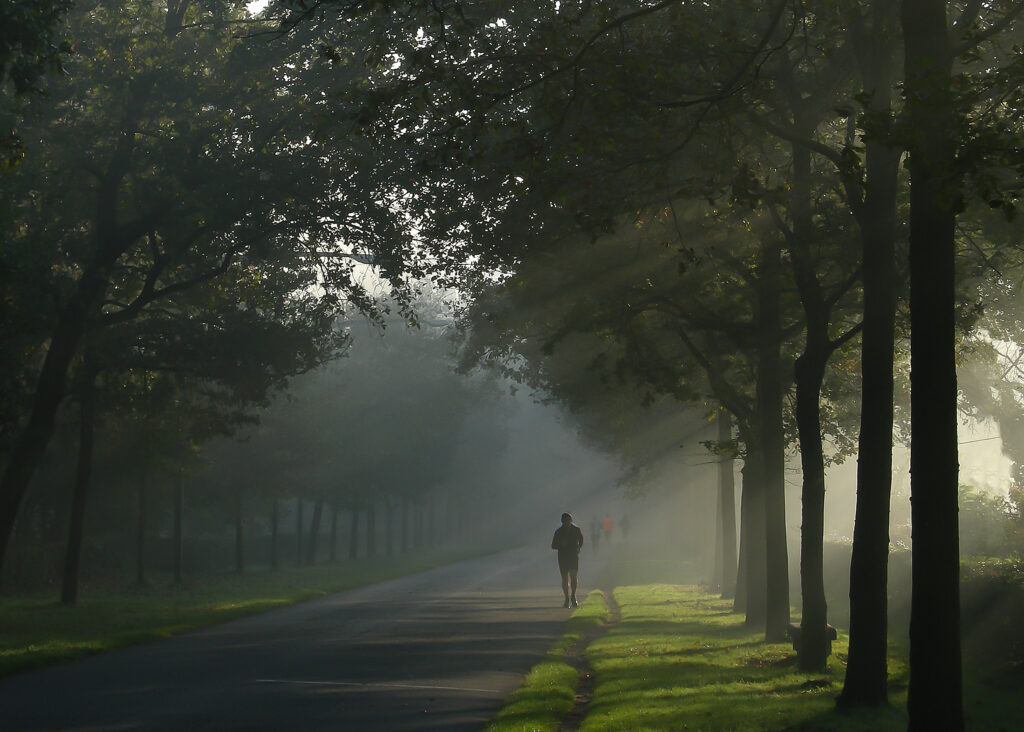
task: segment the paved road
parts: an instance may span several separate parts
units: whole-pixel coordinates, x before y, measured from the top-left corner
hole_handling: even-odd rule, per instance
[[[554,557],[533,547],[472,560],[229,623],[186,635],[90,658],[0,681],[0,729],[14,730],[477,730],[498,711],[505,696],[520,685],[522,676],[556,638],[569,611],[561,610]]]

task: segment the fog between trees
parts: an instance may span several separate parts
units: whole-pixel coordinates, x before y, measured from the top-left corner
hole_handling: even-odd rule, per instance
[[[800,669],[824,667],[829,621],[846,623],[841,597],[849,597],[850,658],[840,705],[885,704],[887,631],[911,623],[911,728],[962,728],[960,571],[972,589],[984,574],[965,555],[1012,556],[1020,547],[1024,318],[1021,300],[1022,58],[1018,42],[1024,3],[867,0],[813,8],[788,2],[270,3],[256,17],[234,2],[60,3],[24,17],[34,43],[3,46],[3,100],[3,477],[0,489],[0,562],[9,584],[64,574],[63,600],[74,602],[79,571],[124,572],[133,555],[137,581],[159,555],[177,576],[186,571],[185,538],[208,545],[189,560],[211,569],[276,564],[384,552],[484,536],[493,544],[518,540],[576,502],[585,518],[606,503],[650,517],[642,534],[683,534],[690,543],[672,548],[772,641],[786,638],[794,602],[801,612]],[[1007,473],[985,481],[995,498],[964,487],[973,423],[998,431]],[[908,445],[914,554],[909,550],[902,459],[893,445]],[[855,486],[837,478],[856,463]],[[72,45],[49,43],[56,27]]]

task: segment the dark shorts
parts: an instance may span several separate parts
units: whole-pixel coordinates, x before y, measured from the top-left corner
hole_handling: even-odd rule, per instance
[[[560,552],[558,555],[558,561],[560,573],[564,575],[567,573],[574,573],[578,572],[579,562],[578,554],[564,554]]]

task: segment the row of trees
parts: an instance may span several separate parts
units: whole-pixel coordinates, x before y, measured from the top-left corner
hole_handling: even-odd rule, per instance
[[[886,700],[886,579],[896,338],[909,331],[915,565],[910,710],[912,728],[962,727],[957,576],[956,325],[970,325],[975,299],[956,299],[957,292],[975,293],[1002,241],[957,236],[959,224],[983,232],[988,216],[964,211],[975,202],[1011,216],[1021,187],[1020,54],[1012,45],[1024,7],[1019,3],[868,0],[813,8],[784,0],[707,5],[668,1],[630,3],[406,3],[387,20],[341,3],[306,3],[290,20],[308,22],[320,8],[340,11],[321,27],[360,27],[371,18],[369,57],[383,60],[365,93],[368,121],[382,142],[402,130],[437,178],[488,204],[473,231],[474,252],[514,272],[512,289],[532,278],[519,272],[558,270],[566,255],[551,243],[573,230],[594,236],[632,224],[665,246],[614,274],[576,256],[558,274],[589,272],[592,300],[526,326],[556,343],[568,331],[585,330],[621,352],[616,362],[665,390],[705,389],[735,417],[745,460],[740,565],[747,615],[778,640],[790,621],[783,483],[787,412],[782,408],[791,383],[803,471],[801,667],[821,668],[827,647],[826,610],[820,577],[824,471],[823,432],[852,432],[828,426],[843,400],[822,402],[830,361],[861,380],[858,454],[858,499],[851,578],[851,648],[843,705],[878,704]],[[567,281],[551,278],[539,286],[581,296]],[[1003,274],[986,278],[986,287],[1015,289]]]

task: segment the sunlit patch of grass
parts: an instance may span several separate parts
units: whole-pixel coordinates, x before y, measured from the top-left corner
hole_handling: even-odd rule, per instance
[[[731,613],[731,603],[705,594],[692,587],[649,585],[616,588],[615,595],[623,620],[589,646],[587,654],[596,676],[595,693],[580,730],[780,730],[784,729],[873,730],[904,729],[907,723],[900,692],[893,694],[894,707],[863,714],[840,714],[833,708],[843,680],[846,642],[840,638],[824,674],[808,674],[797,671],[794,651],[788,643],[771,644],[763,642],[763,633],[744,627],[743,616]],[[901,677],[905,689],[905,667],[895,663],[890,670],[899,687]]]
[[[522,687],[508,697],[498,715],[485,729],[489,732],[544,732],[558,729],[563,718],[572,708],[578,675],[576,669],[565,661],[566,653],[573,649],[586,634],[608,621],[609,613],[602,591],[592,591],[567,622],[567,629],[548,652],[546,660],[534,666],[526,676]]]
[[[36,595],[29,597],[0,597],[0,676],[161,638],[237,618],[329,595],[337,591],[398,577],[465,558],[468,554],[448,551],[307,567],[188,577],[184,586],[174,586],[169,576],[153,575],[147,587],[83,588],[77,606],[60,606],[52,595]]]

